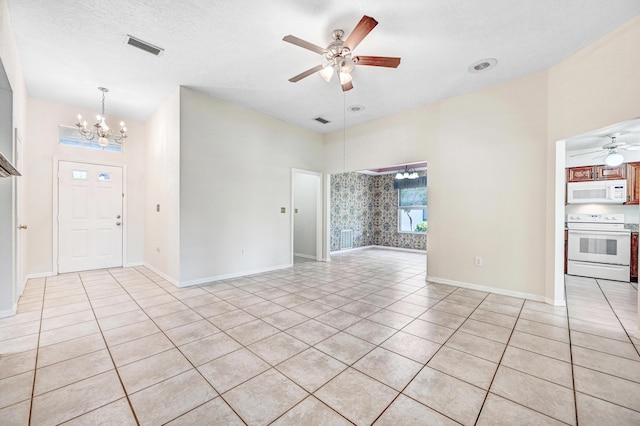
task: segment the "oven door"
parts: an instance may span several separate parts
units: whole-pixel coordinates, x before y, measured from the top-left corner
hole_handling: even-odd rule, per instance
[[[568,230],[568,259],[576,261],[600,263],[604,264],[625,265],[630,265],[630,232],[608,231],[582,230]]]

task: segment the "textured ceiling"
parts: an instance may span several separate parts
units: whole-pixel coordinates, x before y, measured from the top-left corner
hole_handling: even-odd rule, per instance
[[[106,113],[144,121],[179,84],[318,132],[327,132],[419,106],[548,68],[640,13],[640,0],[432,0],[374,1],[302,0],[180,0],[113,0],[91,1],[63,0],[6,0],[30,96],[97,111],[99,103],[98,85],[109,88]],[[348,35],[364,13],[375,18],[380,23],[355,50],[356,55],[400,56],[402,61],[398,69],[359,66],[353,72],[354,89],[343,95],[335,79],[328,84],[316,74],[294,84],[287,79],[322,62],[321,56],[281,40],[289,33],[323,47],[330,43],[332,29],[341,28]],[[166,50],[159,56],[154,56],[125,44],[127,33]],[[467,72],[468,66],[481,58],[497,58],[497,68],[477,75]],[[359,113],[343,112],[350,105],[363,105],[365,109]],[[324,126],[312,119],[321,116],[331,121]]]

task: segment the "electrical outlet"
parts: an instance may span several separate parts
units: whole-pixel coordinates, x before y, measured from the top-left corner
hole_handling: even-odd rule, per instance
[[[483,261],[482,257],[475,257],[475,265],[478,266],[483,266]]]
[[[240,254],[245,254],[245,249],[243,248],[240,249]]]

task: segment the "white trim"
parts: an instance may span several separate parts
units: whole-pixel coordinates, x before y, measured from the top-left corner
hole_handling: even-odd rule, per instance
[[[322,182],[323,173],[301,169],[293,168],[291,170],[291,196],[290,217],[291,235],[290,242],[291,264],[294,264],[293,257],[299,255],[294,253],[294,247],[295,227],[294,223],[295,215],[295,174],[305,174],[317,177],[316,178],[316,255],[313,259],[317,261],[322,261],[322,254],[323,208]]]
[[[293,264],[285,264],[272,267],[253,270],[210,277],[206,277],[182,282],[177,287],[186,287],[204,284],[222,280],[243,277],[257,274],[270,272],[278,270],[285,269],[293,267]]]
[[[335,251],[330,252],[331,255],[338,255],[341,253],[343,253],[355,251],[359,251],[367,249],[392,250],[395,251],[408,252],[422,254],[426,255],[426,250],[411,249],[399,247],[384,246],[378,245],[367,245],[369,246],[354,247],[354,248]]]
[[[555,180],[554,187],[555,191],[554,196],[555,203],[553,229],[553,245],[554,249],[553,256],[553,288],[545,288],[546,300],[553,300],[555,306],[566,306],[565,295],[564,258],[565,256],[564,239],[565,217],[565,183],[566,175],[565,171],[566,163],[566,140],[556,141],[555,148]],[[561,301],[562,305],[558,305]]]
[[[127,164],[123,163],[104,161],[97,162],[77,160],[65,157],[53,156],[53,174],[52,178],[53,194],[52,225],[52,269],[53,275],[58,275],[58,246],[59,240],[58,211],[59,184],[58,177],[59,163],[60,161],[84,164],[89,164],[103,166],[118,167],[122,169],[122,191],[124,195],[122,198],[122,225],[122,266],[129,263],[127,261],[128,209],[127,201],[128,197],[127,180]]]
[[[139,266],[143,266],[150,270],[164,279],[177,287],[180,287],[179,282],[179,281],[163,272],[151,265],[145,262]]]
[[[123,265],[123,268],[129,268],[134,267],[145,266],[143,262],[132,262]]]
[[[43,272],[41,273],[37,273],[29,274],[26,276],[26,280],[33,279],[51,277],[57,275],[52,272]]]
[[[17,311],[17,301],[15,301],[12,308],[4,310],[0,310],[0,318],[10,317],[16,315]]]
[[[426,281],[465,288],[497,294],[519,298],[527,299],[540,302],[546,302],[546,300],[543,296],[527,293],[503,289],[481,285],[470,283],[456,281],[438,277],[427,276]]]
[[[294,257],[298,257],[314,260],[318,261],[316,256],[299,253],[294,253]]]
[[[544,301],[545,303],[558,307],[565,307],[566,305],[566,301],[563,299],[559,300],[557,299],[545,298]]]

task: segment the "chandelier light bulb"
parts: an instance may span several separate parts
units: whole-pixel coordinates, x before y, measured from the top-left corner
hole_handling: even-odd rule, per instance
[[[404,177],[402,173],[400,172],[398,172],[395,177],[395,179],[403,179]]]
[[[94,124],[92,129],[88,130],[86,121],[82,121],[82,116],[78,113],[76,126],[83,137],[87,140],[91,141],[97,136],[99,145],[105,147],[109,145],[109,139],[117,143],[122,143],[122,141],[128,137],[126,133],[127,130],[123,121],[120,122],[119,136],[114,136],[106,122],[105,112],[105,95],[109,90],[102,87],[98,87],[102,94],[101,114],[96,115],[97,122]]]

